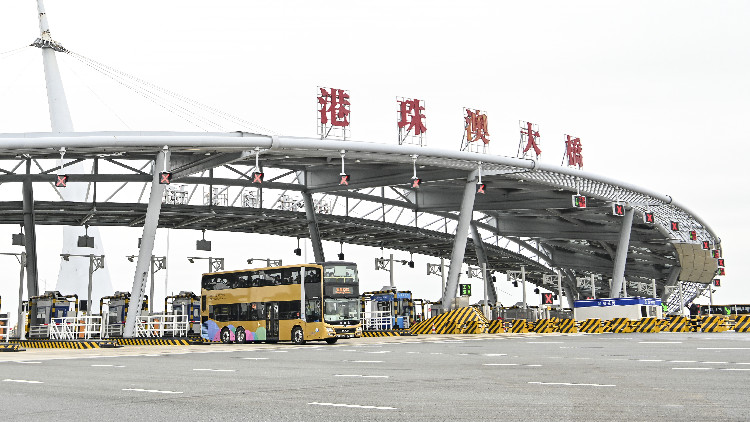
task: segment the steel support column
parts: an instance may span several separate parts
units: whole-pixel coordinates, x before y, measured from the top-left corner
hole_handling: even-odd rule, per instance
[[[23,182],[22,186],[23,202],[23,211],[26,259],[27,285],[27,297],[37,296],[39,294],[38,289],[38,278],[37,259],[34,203],[33,188],[31,180],[27,178]],[[31,170],[31,159],[26,159],[26,172],[28,177]]]
[[[320,236],[318,228],[317,219],[314,210],[314,205],[312,197],[309,192],[302,192],[308,226],[314,254],[316,262],[324,262],[325,260]]]
[[[141,313],[141,305],[144,297],[146,284],[148,280],[148,271],[153,251],[165,185],[159,184],[159,172],[163,169],[169,169],[169,153],[165,146],[163,151],[157,155],[153,169],[153,174],[151,190],[141,241],[131,294],[130,304],[124,330],[123,337],[128,338],[134,337],[136,333],[136,325]]]
[[[613,283],[610,292],[613,297],[617,297],[621,296],[621,292],[623,287],[626,262],[633,219],[634,211],[632,207],[626,207],[625,213],[623,217],[617,249],[615,256],[615,260],[613,270]]]
[[[497,303],[497,295],[492,285],[490,277],[485,276],[486,269],[488,265],[487,252],[486,254],[485,246],[477,227],[474,223],[470,223],[472,240],[477,258],[480,267],[484,266],[485,270],[483,272],[483,279],[485,283],[484,288],[486,292],[486,299],[491,303]]]
[[[473,213],[474,201],[476,193],[476,188],[475,183],[477,176],[477,171],[472,171],[468,177],[466,182],[458,220],[458,224],[454,238],[447,283],[443,293],[442,302],[443,310],[446,311],[452,308],[454,297],[455,299],[458,287],[458,280],[464,257],[467,240]]]

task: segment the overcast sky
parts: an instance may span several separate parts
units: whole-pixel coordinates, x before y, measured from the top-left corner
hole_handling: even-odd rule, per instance
[[[427,146],[458,150],[463,128],[462,106],[488,111],[492,154],[515,156],[519,141],[518,120],[539,124],[543,162],[561,164],[564,133],[581,137],[585,170],[667,193],[703,218],[721,238],[728,270],[714,303],[750,303],[746,210],[749,205],[745,171],[748,148],[750,4],[742,1],[646,1],[406,2],[273,2],[172,0],[113,2],[86,0],[45,1],[53,38],[70,50],[245,119],[276,134],[316,137],[316,87],[321,86],[351,90],[352,139],[396,144],[396,96],[419,98],[426,102]],[[40,51],[33,48],[2,54],[31,43],[39,33],[34,0],[0,2],[0,132],[50,131]],[[79,131],[108,130],[199,130],[90,70],[68,55],[59,59],[75,128]],[[271,255],[294,263],[295,240],[247,235],[208,234],[215,246],[212,255],[227,257],[227,268],[242,268],[246,257]],[[102,229],[108,264],[116,290],[131,290],[133,266],[123,256],[134,253],[140,229]],[[199,232],[171,230],[169,290],[198,290],[197,280],[204,266],[186,264],[185,256],[199,254],[191,247]],[[428,258],[415,256],[417,269],[397,268],[397,285],[431,301],[439,297],[439,277],[422,275]],[[40,227],[40,277],[52,288],[59,262],[59,229]],[[388,273],[371,271],[379,250],[344,246],[347,257],[359,260],[365,290],[387,285]],[[17,296],[13,269],[0,288],[3,299]],[[499,300],[508,305],[519,299],[519,289],[503,284]],[[0,251],[21,251],[10,245],[10,235],[19,229],[5,226]],[[234,242],[262,242],[262,248],[238,253]],[[159,230],[156,255],[166,254],[166,230]],[[327,255],[338,253],[338,244],[325,244]],[[226,126],[223,130],[261,130],[253,127]],[[4,186],[3,196],[21,192]],[[472,302],[482,297],[478,282]],[[14,268],[10,257],[1,258],[10,270]],[[13,299],[4,301],[3,311],[10,310]]]

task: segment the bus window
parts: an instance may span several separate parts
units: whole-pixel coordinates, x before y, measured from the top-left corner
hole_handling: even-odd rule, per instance
[[[352,284],[357,282],[357,270],[355,265],[349,264],[341,264],[339,265],[327,265],[324,269],[325,281],[326,283],[341,284]]]
[[[282,284],[300,284],[300,268],[299,267],[295,268],[286,268],[282,269]]]
[[[320,306],[321,304],[320,299],[312,299],[310,300],[306,300],[306,305],[305,309],[306,319],[307,322],[317,322],[321,321],[321,311]]]
[[[236,275],[235,288],[246,288],[250,287],[251,284],[250,277],[249,273],[241,273]]]

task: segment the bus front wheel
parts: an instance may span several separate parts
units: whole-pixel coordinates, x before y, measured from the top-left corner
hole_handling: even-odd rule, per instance
[[[327,344],[335,344],[337,342],[338,338],[327,338],[325,340]]]
[[[220,336],[221,342],[225,344],[229,344],[232,342],[231,339],[231,331],[226,327],[221,330]]]
[[[305,344],[304,336],[303,331],[300,326],[295,326],[292,331],[291,337],[294,344],[299,345]]]

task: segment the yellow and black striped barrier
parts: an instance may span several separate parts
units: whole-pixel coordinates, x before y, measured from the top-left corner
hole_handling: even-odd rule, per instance
[[[666,328],[661,331],[674,332],[690,332],[691,330],[687,318],[683,316],[671,316],[668,320]]]
[[[366,330],[362,332],[362,337],[383,337],[404,336],[412,336],[417,335],[410,332],[410,330]]]
[[[488,333],[493,334],[501,333],[505,333],[504,321],[502,320],[492,320],[489,324],[488,329]]]
[[[656,318],[652,317],[644,318],[637,321],[634,321],[632,326],[634,332],[649,333],[655,333],[661,331],[661,327],[660,320]]]
[[[528,333],[528,326],[526,320],[522,320],[518,319],[520,320],[514,320],[510,328],[510,333]]]
[[[554,332],[554,325],[552,320],[548,319],[540,319],[535,321],[534,325],[531,330],[536,333],[550,333]]]
[[[701,331],[706,332],[723,332],[727,331],[728,327],[727,322],[727,317],[724,315],[710,315],[705,317],[704,316],[701,326]]]
[[[557,332],[564,333],[576,333],[579,331],[576,327],[575,320],[573,319],[558,319]]]
[[[735,319],[734,332],[750,332],[750,315],[738,315]]]
[[[631,321],[627,318],[613,318],[610,322],[609,332],[616,333],[632,333],[631,325]]]
[[[582,322],[579,328],[579,332],[586,333],[603,333],[603,328],[600,319],[596,318],[591,318]]]
[[[473,307],[465,307],[444,313],[420,322],[410,327],[410,331],[414,334],[454,334],[457,327],[463,328],[464,325],[471,321],[481,322],[487,325],[488,321],[480,311]]]
[[[0,344],[0,352],[11,352],[26,351],[20,345],[16,344]]]
[[[41,340],[10,340],[9,343],[15,344],[27,348],[45,348],[68,349],[89,349],[113,347],[117,347],[116,343],[112,341],[63,341]]]
[[[189,345],[191,344],[189,340],[184,338],[178,339],[150,338],[118,338],[114,340],[120,345],[181,345]]]

